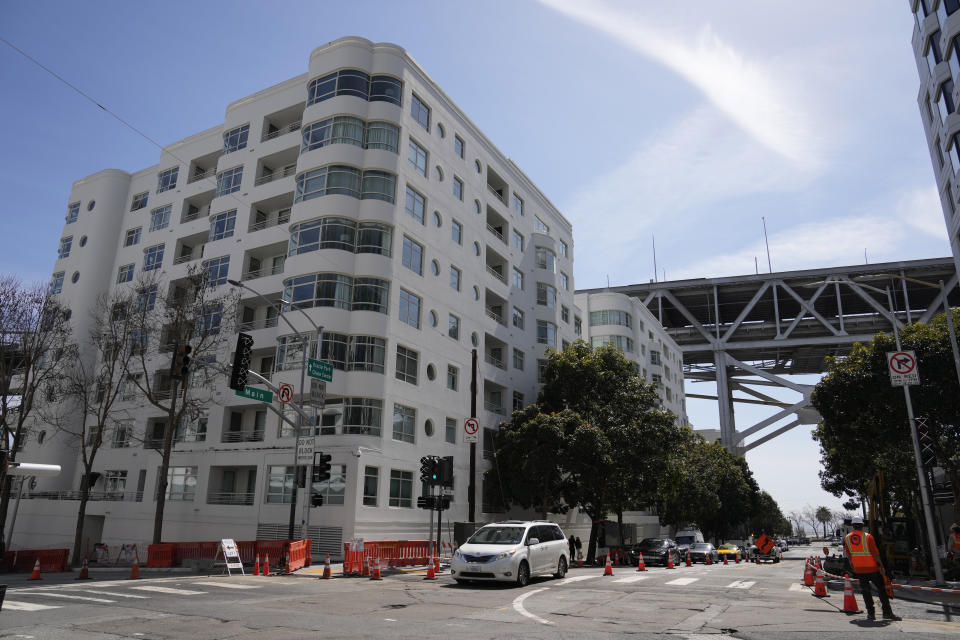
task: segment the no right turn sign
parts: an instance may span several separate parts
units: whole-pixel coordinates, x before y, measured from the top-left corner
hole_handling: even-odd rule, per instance
[[[915,351],[909,351],[887,352],[886,355],[892,386],[920,385],[920,382]]]

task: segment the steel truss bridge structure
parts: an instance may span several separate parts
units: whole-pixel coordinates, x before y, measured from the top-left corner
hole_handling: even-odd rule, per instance
[[[688,398],[717,400],[721,444],[742,454],[802,424],[815,424],[819,416],[810,404],[813,385],[797,383],[784,376],[825,373],[825,357],[847,355],[855,342],[870,341],[877,332],[892,332],[893,323],[926,322],[943,310],[944,296],[940,289],[882,275],[890,274],[938,285],[941,280],[953,306],[960,305],[957,274],[952,257],[717,278],[680,280],[589,290],[583,292],[620,292],[640,299],[660,322],[682,349],[685,379],[716,383],[717,395],[686,394]],[[740,430],[736,429],[734,405],[738,403],[767,405],[779,409],[772,415]],[[771,387],[789,390],[796,401],[785,401],[772,396]],[[885,291],[890,286],[896,312],[890,312]],[[749,442],[745,439],[774,428]]]

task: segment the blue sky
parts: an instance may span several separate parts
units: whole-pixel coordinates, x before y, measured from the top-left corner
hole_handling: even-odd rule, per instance
[[[505,154],[514,160],[574,224],[576,288],[626,284],[653,278],[651,236],[656,235],[658,264],[668,279],[745,274],[766,263],[760,216],[766,216],[774,270],[861,263],[865,252],[870,262],[944,256],[950,253],[916,102],[919,81],[909,41],[914,23],[904,2],[866,0],[791,2],[694,0],[680,3],[580,0],[453,2],[241,2],[34,2],[0,4],[0,34],[164,145],[222,122],[227,103],[304,72],[312,48],[350,34],[402,45]],[[30,282],[50,278],[71,182],[107,167],[136,171],[158,162],[159,150],[0,42],[0,117],[6,123],[0,174],[0,273],[17,273]],[[760,481],[788,511],[806,503],[837,505],[817,488],[818,452],[802,426],[747,456]],[[691,402],[691,419],[700,427],[717,424],[710,406]]]

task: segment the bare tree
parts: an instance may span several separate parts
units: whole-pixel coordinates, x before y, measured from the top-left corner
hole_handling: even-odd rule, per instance
[[[46,394],[55,394],[58,381],[63,369],[64,355],[70,340],[69,311],[62,306],[46,284],[24,285],[16,276],[4,275],[0,277],[0,425],[2,429],[0,449],[7,451],[9,460],[14,460],[25,443],[38,401]],[[4,475],[0,480],[0,532],[4,532],[12,485],[12,476]]]
[[[819,521],[817,519],[817,509],[808,504],[802,508],[801,513],[804,524],[809,524],[815,538],[817,532],[817,526]]]
[[[127,390],[127,373],[132,357],[146,347],[145,336],[138,332],[131,317],[132,300],[130,295],[126,292],[100,297],[92,309],[93,323],[87,340],[73,349],[63,373],[60,389],[66,402],[55,404],[60,407],[66,406],[73,410],[69,415],[50,417],[46,420],[56,425],[80,451],[83,470],[80,488],[80,502],[77,516],[72,563],[78,567],[82,558],[83,524],[92,486],[92,472],[96,457],[104,441],[106,433],[117,426],[120,416],[126,415],[118,406]]]
[[[146,401],[164,413],[166,421],[162,437],[152,441],[161,456],[153,537],[153,544],[161,543],[165,504],[168,492],[168,478],[173,440],[177,426],[199,413],[210,401],[215,369],[193,366],[186,375],[175,366],[178,350],[190,347],[189,358],[207,363],[215,361],[218,353],[226,343],[236,316],[237,295],[216,285],[218,280],[214,275],[199,269],[191,269],[185,277],[168,283],[153,279],[141,279],[136,286],[136,299],[131,314],[133,330],[150,339],[150,348],[142,349],[132,357],[128,370]]]
[[[786,517],[792,525],[794,530],[794,535],[799,536],[803,534],[803,524],[804,520],[803,516],[799,510],[793,510],[786,514]]]

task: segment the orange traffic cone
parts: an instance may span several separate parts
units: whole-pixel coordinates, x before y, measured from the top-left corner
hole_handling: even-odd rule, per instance
[[[260,559],[259,554],[256,554],[252,576],[260,576]]]
[[[128,579],[139,579],[139,561],[138,556],[135,556],[135,560],[130,573]]]
[[[815,573],[811,557],[808,557],[805,566],[803,578],[803,582],[804,586],[814,586],[815,579],[814,575]]]
[[[372,562],[372,569],[370,573],[370,580],[382,580],[380,565],[380,560],[378,559]]]
[[[434,557],[434,561],[435,571],[437,574],[441,573],[441,560],[439,555]]]
[[[332,575],[330,559],[330,554],[326,554],[323,572],[322,579],[331,579]]]
[[[705,554],[705,560],[703,564],[708,565],[712,564],[712,558],[709,552]]]
[[[723,563],[724,565],[728,565],[729,564],[727,554],[724,554],[723,557]]]
[[[28,579],[31,580],[41,580],[39,557],[36,560],[30,576]]]
[[[605,566],[603,576],[612,576],[614,575],[612,566],[611,561],[611,557],[607,553]]]
[[[740,552],[738,550],[735,555],[735,564],[739,564],[741,560]]]
[[[642,552],[639,555],[638,567],[637,572],[646,571],[646,569]]]
[[[263,576],[270,576],[270,564],[269,553],[265,554],[265,559],[263,563],[261,574]]]
[[[686,554],[685,563],[688,567],[692,566],[692,562],[689,550],[688,550]]]
[[[85,558],[82,563],[81,571],[76,580],[87,580],[91,579],[89,575],[88,567],[88,563]]]
[[[437,580],[435,566],[431,561],[430,563],[428,558],[427,567],[427,573],[424,579],[427,580]]]
[[[848,574],[844,574],[844,589],[843,612],[849,614],[854,614],[859,613],[858,604],[853,589],[851,580]]]
[[[825,583],[823,579],[823,571],[820,569],[818,569],[816,575],[814,591],[814,595],[817,597],[829,597],[826,588]]]
[[[675,566],[673,560],[672,555],[668,554],[668,558],[667,562],[666,569],[675,569]]]

